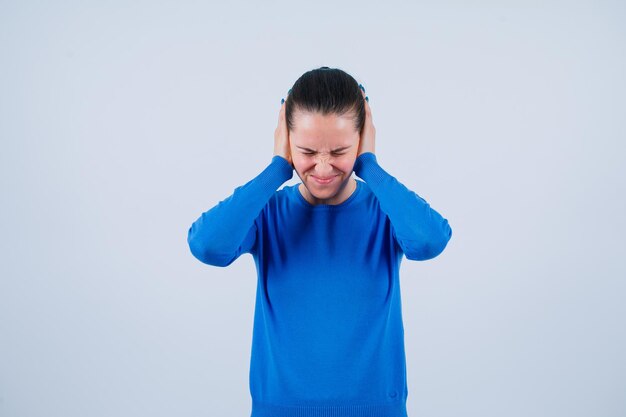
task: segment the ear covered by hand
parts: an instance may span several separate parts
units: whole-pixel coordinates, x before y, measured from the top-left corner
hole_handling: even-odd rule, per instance
[[[369,98],[370,97],[366,96],[364,87],[360,84],[359,84],[362,94],[364,98],[365,108],[365,123],[360,133],[360,137],[359,148],[357,153],[357,157],[363,153],[368,152],[375,153],[375,140],[376,130],[372,118],[372,114],[371,109],[369,103]]]
[[[274,156],[278,155],[286,159],[293,168],[293,163],[291,155],[289,139],[289,133],[286,121],[285,110],[285,104],[286,100],[282,98],[281,103],[281,107],[279,113],[278,124],[275,130],[274,139]],[[289,89],[287,96],[291,91]]]

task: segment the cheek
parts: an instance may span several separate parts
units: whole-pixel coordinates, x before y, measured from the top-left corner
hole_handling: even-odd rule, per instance
[[[292,155],[292,159],[294,166],[297,170],[301,172],[310,169],[315,166],[314,160],[308,157],[296,154]]]
[[[354,166],[356,159],[356,157],[347,157],[337,162],[337,167],[343,171],[346,172],[351,172]]]

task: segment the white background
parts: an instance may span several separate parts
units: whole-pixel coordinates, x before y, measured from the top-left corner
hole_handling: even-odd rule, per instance
[[[271,161],[280,100],[301,74],[320,65],[344,69],[366,87],[377,131],[376,148],[379,164],[449,220],[454,235],[442,255],[425,262],[403,260],[401,276],[407,359],[409,417],[626,416],[625,246],[626,6],[620,1],[402,2],[178,2],[15,1],[0,1],[0,229],[0,417],[169,416],[247,416],[251,405],[248,380],[256,275],[252,257],[246,254],[226,269],[203,264],[192,257],[186,242],[188,227],[204,212],[258,174]]]

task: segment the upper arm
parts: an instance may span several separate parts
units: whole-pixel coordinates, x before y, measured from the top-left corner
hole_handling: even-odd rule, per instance
[[[240,248],[240,253],[250,253],[252,254],[256,252],[256,246],[258,233],[258,229],[256,220],[255,220],[249,230]]]

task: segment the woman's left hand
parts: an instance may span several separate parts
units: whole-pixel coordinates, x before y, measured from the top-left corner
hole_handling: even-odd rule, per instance
[[[375,153],[375,138],[376,130],[373,124],[371,110],[368,100],[364,100],[365,104],[365,112],[366,116],[364,125],[362,130],[360,133],[360,139],[357,157],[363,153],[368,152]],[[366,96],[365,91],[361,89],[362,94],[365,99]]]

